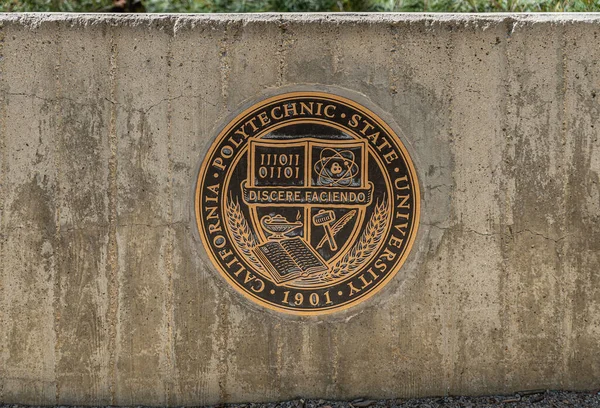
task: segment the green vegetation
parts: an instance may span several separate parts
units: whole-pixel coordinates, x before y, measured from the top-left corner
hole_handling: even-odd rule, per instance
[[[175,12],[179,13],[192,12],[339,12],[388,12],[392,11],[407,12],[581,12],[600,11],[600,0],[0,0],[0,11],[10,12],[87,12],[128,11],[165,12]]]

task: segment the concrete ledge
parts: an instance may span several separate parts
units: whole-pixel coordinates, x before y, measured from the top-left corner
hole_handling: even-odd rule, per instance
[[[510,393],[526,389],[593,389],[600,383],[600,51],[600,16],[595,14],[488,15],[354,14],[162,15],[124,16],[119,15],[5,14],[0,16],[0,402],[25,404],[198,405],[247,401],[274,401],[298,397],[335,399],[416,397],[437,395]],[[381,293],[357,307],[325,317],[292,318],[255,307],[232,290],[213,269],[198,238],[193,211],[193,191],[200,162],[224,120],[249,102],[287,87],[348,90],[379,108],[403,133],[420,175],[422,208],[418,244],[400,273]]]

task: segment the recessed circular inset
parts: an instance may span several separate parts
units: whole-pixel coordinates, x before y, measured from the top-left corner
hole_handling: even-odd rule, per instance
[[[420,197],[416,172],[406,149],[395,132],[372,111],[350,99],[329,93],[305,91],[286,93],[266,99],[243,111],[220,132],[203,161],[198,177],[195,199],[196,218],[201,239],[214,266],[229,284],[248,299],[265,307],[292,314],[324,314],[348,308],[375,294],[399,271],[412,246],[418,228]]]

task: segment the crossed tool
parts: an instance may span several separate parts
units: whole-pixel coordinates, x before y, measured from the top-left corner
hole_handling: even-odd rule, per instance
[[[335,219],[335,213],[331,210],[327,210],[321,209],[318,213],[313,216],[313,223],[318,226],[322,225],[325,231],[325,235],[321,240],[315,249],[319,249],[327,242],[328,242],[332,251],[337,250],[337,244],[335,240],[335,235],[356,215],[356,210],[352,210],[344,215],[334,223]]]

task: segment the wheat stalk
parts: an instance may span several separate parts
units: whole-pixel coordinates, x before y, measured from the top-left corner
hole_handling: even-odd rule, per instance
[[[328,274],[327,278],[335,279],[345,276],[354,272],[361,268],[370,257],[377,247],[383,237],[383,234],[386,227],[388,218],[387,203],[384,197],[382,202],[376,204],[374,211],[358,242],[352,248],[349,252],[336,262]]]
[[[240,208],[239,202],[231,199],[227,203],[227,222],[234,239],[246,261],[252,264],[259,269],[263,269],[262,265],[256,258],[253,252],[254,249],[258,244],[256,237],[250,228]]]

